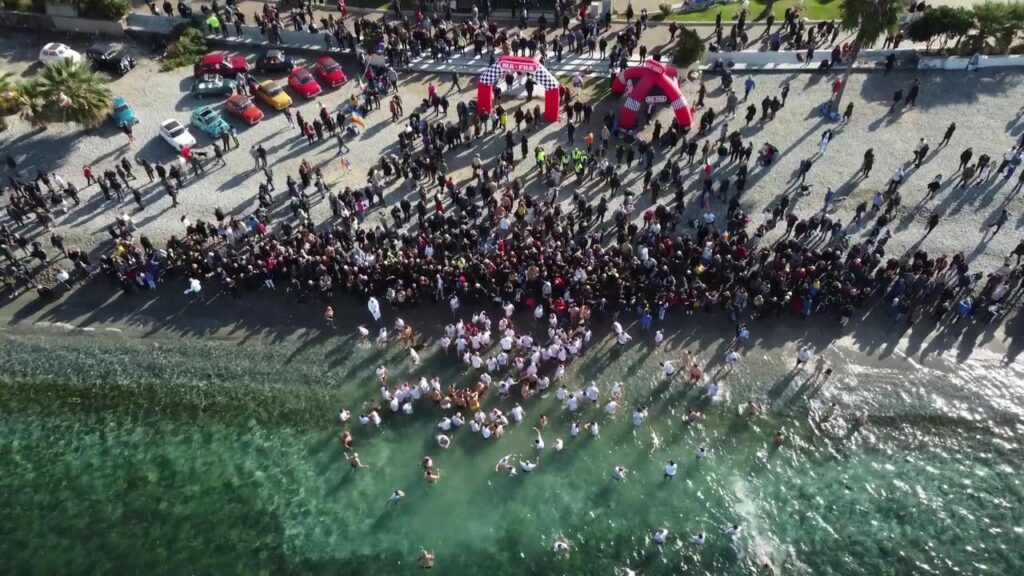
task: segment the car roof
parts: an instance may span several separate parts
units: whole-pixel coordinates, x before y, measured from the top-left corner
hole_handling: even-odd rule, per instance
[[[264,56],[272,58],[282,58],[282,60],[285,56],[283,51],[279,49],[270,49],[265,52]]]
[[[51,42],[44,45],[43,48],[45,50],[54,50],[63,47],[67,47],[64,44],[55,42]]]
[[[324,57],[319,58],[318,63],[325,64],[337,64],[337,63],[332,57],[328,56],[324,56]]]
[[[117,49],[117,46],[111,43],[105,42],[98,42],[91,45],[88,49],[88,51],[93,52],[100,52],[105,53],[113,49]]]
[[[225,55],[220,52],[212,52],[214,53],[209,53],[203,56],[201,60],[202,64],[215,64],[221,62],[225,60]]]
[[[174,125],[180,125],[180,121],[179,123],[178,120],[171,118],[173,119],[168,119],[162,122],[161,125],[163,127],[168,127]]]

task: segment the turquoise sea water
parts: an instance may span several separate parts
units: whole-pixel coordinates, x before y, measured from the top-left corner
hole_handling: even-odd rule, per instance
[[[570,383],[581,388],[595,377],[606,394],[615,379],[627,383],[627,401],[613,420],[591,407],[581,418],[601,421],[601,438],[569,438],[567,417],[552,394],[524,402],[530,426],[545,412],[551,420],[544,434],[548,446],[535,473],[511,478],[493,472],[496,461],[509,452],[532,455],[530,427],[513,428],[500,440],[485,441],[466,429],[455,432],[450,450],[438,449],[433,439],[440,411],[421,400],[413,417],[387,415],[379,432],[349,422],[366,470],[351,471],[339,442],[338,409],[348,407],[354,414],[380,396],[372,370],[384,361],[398,382],[409,376],[409,365],[398,345],[384,353],[341,336],[292,342],[139,338],[128,334],[0,334],[0,563],[5,574],[412,574],[421,548],[435,550],[440,574],[623,574],[753,574],[764,557],[783,574],[1023,574],[1024,570],[1024,493],[1021,483],[1021,373],[975,357],[961,365],[917,365],[901,359],[871,365],[838,348],[829,352],[838,374],[825,387],[806,382],[808,374],[786,379],[790,356],[752,351],[729,379],[729,398],[712,407],[678,384],[669,387],[658,379],[657,355],[640,343],[620,355],[601,343],[570,371]],[[425,362],[412,376],[439,374],[444,382],[470,383],[461,367],[423,352]],[[776,413],[750,422],[737,413],[748,396],[774,403]],[[437,485],[425,484],[419,462],[428,453],[444,473]],[[649,401],[652,415],[641,428],[632,427],[630,405]],[[865,405],[873,408],[868,427],[856,432],[850,425],[852,410]],[[814,414],[831,400],[841,402],[842,416],[821,424]],[[698,426],[683,423],[687,408],[697,406],[709,414]],[[661,468],[670,457],[681,463],[676,479],[663,481]],[[649,536],[662,525],[672,530],[668,545],[656,547]],[[735,522],[746,530],[735,545],[721,532]],[[556,537],[569,541],[573,551],[564,557],[550,551]],[[780,450],[771,448],[771,434],[781,427],[789,440]],[[702,530],[710,534],[703,550],[692,545],[689,537]],[[408,494],[397,508],[385,504],[395,488]],[[616,464],[631,470],[625,482],[611,478]],[[650,454],[650,430],[660,435],[662,447]],[[559,436],[567,443],[560,455],[550,448]],[[706,445],[711,456],[698,463],[695,452]],[[486,400],[509,410],[514,401]]]

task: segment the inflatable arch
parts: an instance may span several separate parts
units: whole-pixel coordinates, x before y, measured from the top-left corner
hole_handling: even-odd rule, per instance
[[[693,118],[692,112],[681,92],[677,82],[677,73],[674,67],[649,59],[641,65],[623,69],[612,81],[612,93],[619,94],[629,91],[619,117],[619,127],[632,130],[637,124],[637,114],[641,108],[641,103],[651,104],[670,103],[679,124],[684,127],[690,126]],[[657,87],[661,94],[651,92]]]
[[[560,95],[560,89],[558,81],[534,58],[507,56],[501,56],[496,63],[484,69],[480,76],[478,84],[477,107],[478,114],[489,113],[493,110],[493,86],[502,80],[506,72],[519,72],[532,73],[536,83],[543,87],[545,95],[545,119],[552,123],[557,122],[559,113]]]

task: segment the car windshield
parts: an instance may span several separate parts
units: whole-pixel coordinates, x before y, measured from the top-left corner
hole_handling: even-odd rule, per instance
[[[308,72],[301,72],[295,76],[300,84],[304,84],[310,82],[312,79]]]
[[[207,109],[207,110],[202,111],[199,115],[201,119],[208,122],[209,121],[213,118],[214,114],[213,110],[211,110]]]
[[[114,109],[116,114],[124,114],[130,112],[130,107],[126,104],[122,104],[120,105],[115,107]]]
[[[237,103],[238,110],[243,112],[254,107],[252,102],[248,100],[244,100]]]
[[[179,136],[185,132],[185,130],[183,126],[177,123],[167,125],[167,132],[171,137],[175,137]]]
[[[264,87],[267,94],[271,96],[275,96],[282,91],[280,87],[275,84],[271,84]]]

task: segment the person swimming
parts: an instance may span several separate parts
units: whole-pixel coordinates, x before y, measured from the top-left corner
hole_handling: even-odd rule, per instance
[[[669,531],[667,528],[663,527],[657,530],[652,536],[653,541],[660,546],[665,544],[669,535]]]
[[[660,439],[654,430],[651,430],[650,435],[650,442],[651,446],[649,454],[654,454],[652,453],[660,447]]]
[[[441,448],[445,449],[449,448],[451,443],[451,439],[447,435],[443,434],[438,434],[435,438],[438,444]]]
[[[401,490],[396,490],[388,497],[388,505],[397,506],[401,500],[401,499],[405,497],[405,493]]]
[[[421,467],[425,470],[429,470],[434,467],[434,462],[430,456],[425,456],[421,463]]]
[[[738,524],[733,525],[725,530],[725,535],[734,541],[738,539],[741,535],[742,531],[742,526]]]
[[[691,538],[691,542],[698,547],[702,548],[705,544],[706,540],[706,534],[703,532],[701,532]]]
[[[532,463],[524,459],[525,460],[520,460],[519,464],[521,469],[524,473],[531,473],[536,468],[539,463],[539,459]]]
[[[352,435],[349,430],[345,430],[341,437],[341,441],[345,449],[351,449],[354,444],[354,440]]]
[[[435,556],[433,551],[429,551],[425,550],[422,550],[417,562],[420,568],[425,569],[430,569],[433,567],[435,560]]]
[[[696,457],[698,461],[705,459],[707,455],[707,452],[705,447],[701,447],[697,452]]]
[[[563,450],[564,446],[563,440],[561,438],[557,438],[554,443],[553,447],[556,452],[560,452]]]
[[[536,437],[534,440],[533,444],[536,451],[542,451],[545,447],[545,445],[540,429],[535,427],[533,428],[536,433]]]

